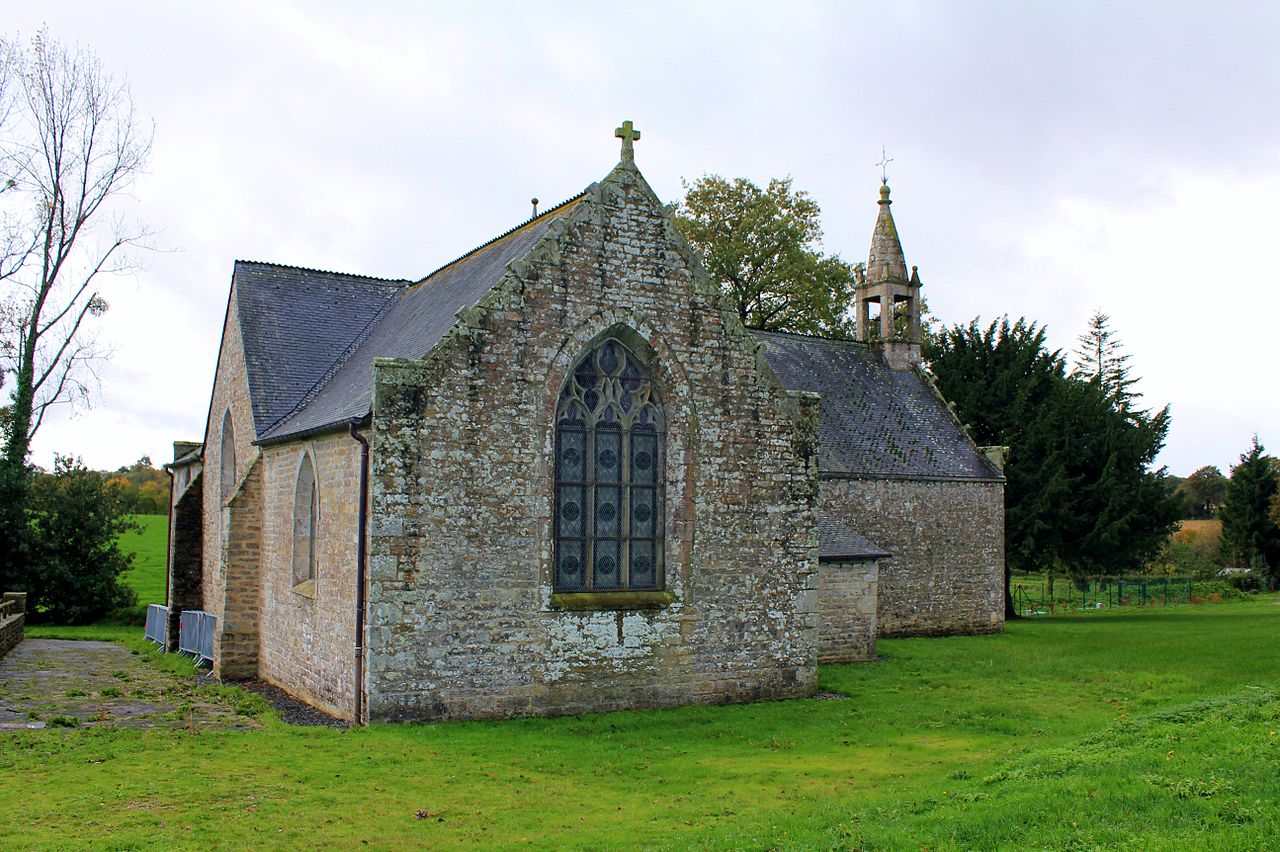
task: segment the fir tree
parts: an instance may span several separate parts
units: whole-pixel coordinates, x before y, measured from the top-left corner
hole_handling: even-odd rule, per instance
[[[1140,395],[1131,390],[1138,380],[1129,376],[1128,362],[1131,356],[1123,351],[1123,343],[1109,325],[1110,317],[1100,311],[1095,311],[1088,324],[1086,332],[1078,338],[1078,345],[1075,351],[1076,367],[1073,375],[1086,380],[1096,381],[1108,395],[1114,396],[1126,409]]]
[[[1096,376],[1068,375],[1060,352],[1046,350],[1044,330],[1021,319],[1012,325],[1007,318],[982,329],[975,322],[945,330],[927,342],[926,358],[944,396],[951,400],[978,443],[1006,445],[1010,450],[1006,464],[1006,567],[1017,570],[1064,570],[1077,579],[1138,569],[1158,551],[1176,522],[1181,507],[1163,471],[1153,465],[1167,435],[1170,419],[1167,407],[1153,415],[1129,409],[1125,396]],[[1120,361],[1120,379],[1127,381]]]
[[[1271,511],[1280,487],[1275,458],[1266,455],[1255,434],[1249,450],[1232,469],[1220,515],[1222,522],[1222,553],[1235,567],[1260,569],[1260,573],[1275,575],[1280,572],[1280,526]]]

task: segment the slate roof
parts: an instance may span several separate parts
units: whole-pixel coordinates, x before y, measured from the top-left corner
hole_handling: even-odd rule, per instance
[[[236,261],[234,276],[239,318],[256,435],[261,436],[320,384],[339,355],[356,340],[409,283],[250,261]]]
[[[1003,477],[983,456],[924,377],[913,371],[894,371],[864,343],[773,332],[752,332],[765,346],[765,357],[787,388],[820,393],[819,428],[819,467],[820,473],[872,478],[999,479]]]
[[[818,521],[819,547],[819,561],[853,560],[862,561],[889,557],[891,555],[842,523],[822,514]]]
[[[259,442],[276,441],[321,431],[370,413],[373,358],[422,358],[456,322],[458,310],[475,305],[505,274],[509,263],[523,257],[545,236],[551,224],[568,213],[583,196],[579,195],[502,235],[445,266],[413,285],[401,281],[383,310],[373,316],[363,334],[347,346],[330,346],[327,357],[322,358],[324,379],[309,396],[294,392],[284,418],[259,434]],[[342,317],[321,313],[315,318],[318,323],[341,323]],[[294,314],[304,308],[290,306],[280,318],[287,321],[303,318]]]

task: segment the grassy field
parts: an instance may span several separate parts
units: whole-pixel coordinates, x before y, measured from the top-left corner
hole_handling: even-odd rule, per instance
[[[120,545],[123,550],[134,554],[134,564],[123,577],[123,581],[137,591],[139,604],[166,603],[166,572],[168,521],[167,515],[137,515],[132,518],[140,524],[141,530],[134,532],[128,532],[120,536]]]
[[[999,636],[882,641],[878,663],[823,668],[822,687],[847,698],[504,722],[382,726],[344,731],[291,728],[269,717],[261,731],[210,733],[111,730],[31,731],[0,738],[0,772],[23,783],[0,785],[0,837],[16,848],[63,846],[242,848],[267,844],[312,847],[494,846],[953,849],[998,848],[1263,849],[1280,833],[1280,608],[1274,597],[1212,606],[1112,612],[1016,622]]]

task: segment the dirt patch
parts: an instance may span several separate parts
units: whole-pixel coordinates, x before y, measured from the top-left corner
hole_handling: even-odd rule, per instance
[[[42,639],[26,639],[0,661],[0,731],[27,728],[97,726],[193,728],[198,730],[259,727],[257,722],[217,703],[202,700],[194,683],[153,668],[123,646],[107,642]]]

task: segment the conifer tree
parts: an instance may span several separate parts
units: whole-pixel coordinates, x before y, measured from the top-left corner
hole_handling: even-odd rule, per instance
[[[1267,454],[1255,435],[1249,450],[1240,456],[1240,462],[1232,468],[1223,505],[1221,509],[1223,554],[1236,568],[1251,568],[1273,576],[1280,573],[1280,526],[1271,511],[1280,489],[1276,460]]]
[[[1131,390],[1138,380],[1129,376],[1128,362],[1131,356],[1123,351],[1123,343],[1109,325],[1111,317],[1100,311],[1096,311],[1089,320],[1086,332],[1079,337],[1075,352],[1076,368],[1073,375],[1084,379],[1097,381],[1106,393],[1113,396],[1127,408],[1131,402],[1139,396]]]
[[[1045,330],[1021,319],[1012,325],[1007,318],[981,330],[976,321],[947,329],[927,341],[926,358],[942,392],[951,401],[979,444],[999,444],[1011,448],[1006,463],[1006,567],[1017,570],[1063,570],[1076,579],[1140,568],[1163,544],[1181,512],[1163,469],[1154,469],[1154,462],[1167,434],[1170,420],[1167,407],[1154,415],[1128,409],[1127,397],[1095,376],[1068,375],[1060,352],[1045,349]]]

